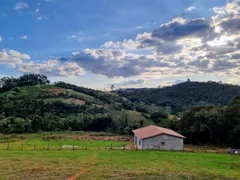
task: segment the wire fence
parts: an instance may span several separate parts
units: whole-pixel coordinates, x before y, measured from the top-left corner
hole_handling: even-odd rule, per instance
[[[45,144],[39,143],[40,144],[34,143],[30,143],[32,144],[21,142],[8,142],[6,143],[0,143],[0,150],[21,150],[19,151],[30,150],[36,151],[39,150],[132,150],[137,149],[130,145],[125,144],[119,145],[115,145],[114,147],[114,144],[104,145],[99,144],[97,145],[82,144],[72,143],[74,144],[67,144],[65,143],[57,145],[54,142],[53,144],[49,143]]]

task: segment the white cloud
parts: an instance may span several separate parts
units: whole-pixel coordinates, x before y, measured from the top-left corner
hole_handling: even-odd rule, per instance
[[[30,60],[30,56],[26,54],[22,54],[19,52],[13,50],[9,50],[3,49],[1,50],[0,51],[0,64],[7,64],[11,66],[12,67],[16,67],[17,64],[21,64],[24,60]]]
[[[37,63],[36,63],[32,61],[30,62],[25,62],[20,64],[16,67],[18,71],[25,73],[35,73],[44,74],[50,76],[80,76],[85,74],[85,71],[75,63],[71,62],[65,63],[61,63],[57,60],[53,59],[51,59],[45,62]]]
[[[136,26],[136,29],[143,29],[145,27],[141,26]]]
[[[16,11],[20,11],[29,7],[28,3],[24,2],[21,2],[17,3],[14,7],[14,8]]]
[[[73,52],[71,56],[63,59],[68,62],[74,62],[86,70],[96,74],[104,75],[108,77],[130,77],[134,76],[153,77],[171,75],[178,75],[215,74],[219,75],[230,74],[240,77],[239,76],[240,58],[237,54],[240,50],[240,23],[237,19],[240,13],[238,2],[232,2],[221,8],[215,8],[215,14],[211,19],[201,18],[190,19],[176,18],[169,22],[161,25],[156,29],[151,32],[147,32],[137,35],[135,39],[128,39],[116,42],[110,41],[104,43],[99,49],[86,49],[77,52]],[[221,18],[218,18],[219,14],[223,14]],[[77,38],[76,35],[71,38]]]
[[[39,21],[44,20],[48,20],[48,16],[41,15],[37,15],[39,16],[35,19]]]
[[[45,74],[49,76],[80,76],[85,74],[85,72],[78,64],[73,62],[69,62],[63,63],[58,60],[54,59],[50,59],[47,61],[39,63],[33,62],[35,61],[31,61],[30,62],[31,58],[28,54],[23,54],[19,52],[14,50],[9,50],[4,49],[0,50],[0,64],[6,64],[13,68],[18,70],[19,72],[28,73],[34,73]]]
[[[68,37],[70,39],[74,39],[80,41],[80,42],[84,40],[86,38],[84,36],[76,35],[74,34]],[[79,34],[82,34],[82,32],[79,32]]]
[[[36,9],[35,11],[35,15],[36,14],[40,12],[40,9]]]
[[[29,36],[25,35],[21,37],[20,38],[24,40],[28,39],[28,37]]]
[[[186,7],[186,11],[190,12],[196,9],[196,7],[195,6],[191,6],[187,8]]]
[[[56,0],[42,0],[45,2],[54,2],[58,0]]]
[[[3,39],[0,35],[0,43]]]
[[[53,76],[67,76],[71,75],[80,76],[86,71],[99,75],[103,75],[111,78],[116,77],[134,78],[124,83],[134,83],[133,81],[140,83],[139,79],[145,80],[168,76],[211,75],[232,77],[239,78],[240,76],[240,12],[239,3],[232,2],[223,7],[214,7],[215,15],[209,19],[203,18],[185,19],[180,17],[176,18],[169,22],[163,24],[151,32],[145,32],[141,34],[137,34],[135,38],[116,42],[110,41],[106,42],[97,49],[85,49],[78,51],[72,52],[69,57],[64,57],[59,60],[51,59],[45,62],[37,63],[24,61],[20,58],[13,60],[13,56],[8,54],[9,58],[13,61],[17,62],[16,68],[22,72],[32,72],[43,73]],[[83,37],[82,33],[77,33],[69,36],[68,39],[75,39],[81,41]],[[6,56],[6,53],[1,55]]]

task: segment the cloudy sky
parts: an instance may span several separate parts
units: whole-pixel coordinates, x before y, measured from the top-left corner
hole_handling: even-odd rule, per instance
[[[25,73],[39,73],[47,75],[51,81],[64,81],[83,86],[99,89],[108,89],[112,83],[118,88],[133,87],[154,87],[168,85],[184,81],[188,78],[197,81],[221,81],[234,84],[240,84],[240,0],[233,0],[150,0],[89,0],[85,1],[79,0],[0,0],[0,76],[18,76]]]

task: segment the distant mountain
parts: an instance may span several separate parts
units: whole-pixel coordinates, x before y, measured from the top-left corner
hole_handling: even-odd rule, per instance
[[[128,99],[134,103],[144,103],[149,105],[153,104],[164,107],[168,106],[172,108],[173,112],[181,112],[185,110],[190,106],[203,105],[207,104],[218,105],[220,106],[229,104],[233,98],[240,95],[240,86],[233,85],[229,84],[225,84],[214,82],[186,82],[178,84],[172,86],[160,88],[153,88],[131,89],[121,89],[116,91],[119,95]]]

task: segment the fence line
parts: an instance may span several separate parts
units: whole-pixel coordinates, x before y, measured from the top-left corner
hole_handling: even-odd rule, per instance
[[[18,143],[14,142],[11,143],[9,142],[5,143],[0,143],[0,150],[21,150],[19,151],[27,150],[31,150],[35,151],[40,150],[64,150],[62,149],[69,150],[108,150],[126,150],[126,145],[124,144],[121,146],[113,146],[113,144],[112,143],[107,146],[102,146],[99,144],[95,146],[88,146],[88,144],[78,146],[78,145],[74,143],[71,145],[66,145],[66,147],[64,147],[61,143],[58,147],[56,144],[51,146],[51,143],[47,143],[47,145],[43,145],[35,143],[31,144],[24,144],[22,141],[18,146]],[[5,145],[5,149],[4,147]],[[135,150],[134,148],[133,150]]]

